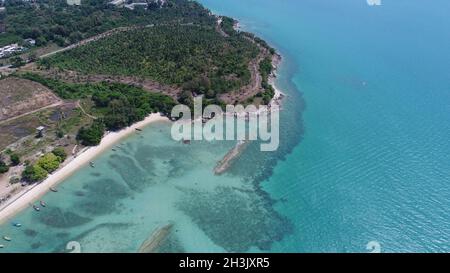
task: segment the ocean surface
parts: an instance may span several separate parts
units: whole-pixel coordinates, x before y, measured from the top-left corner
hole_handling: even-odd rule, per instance
[[[17,228],[8,223],[0,226],[0,236],[6,235],[12,238],[0,252],[67,252],[67,242],[78,241],[83,252],[136,252],[140,246],[160,226],[173,225],[170,234],[159,250],[164,252],[369,252],[368,243],[378,246],[382,252],[450,252],[450,46],[450,2],[445,0],[382,0],[382,6],[371,6],[364,0],[331,1],[327,0],[200,0],[214,12],[238,18],[242,28],[264,38],[281,52],[284,58],[276,84],[286,95],[281,116],[281,132],[280,147],[276,152],[260,152],[258,143],[252,143],[226,174],[217,177],[212,169],[235,143],[231,141],[215,142],[197,142],[187,145],[171,140],[169,123],[152,124],[141,133],[121,142],[117,151],[109,151],[95,160],[96,168],[85,167],[59,186],[59,193],[48,193],[44,198],[48,206],[38,213],[29,208],[12,219],[24,226]]]

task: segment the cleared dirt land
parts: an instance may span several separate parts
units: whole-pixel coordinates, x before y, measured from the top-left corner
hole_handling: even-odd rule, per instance
[[[47,107],[61,103],[61,100],[55,95],[49,89],[38,83],[24,79],[9,77],[4,79],[0,80],[0,122],[29,113],[31,113],[42,108]]]

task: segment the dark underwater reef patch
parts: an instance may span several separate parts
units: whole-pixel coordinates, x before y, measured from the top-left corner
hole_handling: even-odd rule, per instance
[[[99,179],[83,185],[83,190],[84,195],[78,200],[75,207],[79,208],[82,212],[93,216],[106,214],[111,213],[117,210],[117,204],[120,200],[130,196],[132,193],[127,187],[124,183],[111,179]]]
[[[66,249],[67,243],[70,241],[82,242],[83,238],[87,236],[98,229],[102,228],[117,229],[124,229],[128,228],[132,225],[131,224],[125,223],[103,223],[95,226],[83,232],[77,236],[73,238],[68,239],[68,241],[64,241],[53,250],[52,253],[66,253],[72,251]]]
[[[249,145],[241,157],[240,156],[227,172],[228,175],[242,177],[247,181],[252,184],[255,191],[264,201],[265,206],[272,207],[275,202],[279,201],[272,198],[269,193],[262,189],[261,184],[273,175],[273,170],[280,161],[284,161],[289,154],[301,143],[305,133],[305,129],[303,121],[303,114],[306,108],[306,104],[302,94],[291,80],[298,70],[298,66],[292,62],[288,55],[284,60],[283,66],[285,66],[283,73],[288,73],[283,78],[283,91],[286,96],[282,101],[280,116],[280,144],[278,150],[274,152],[268,152],[262,153],[260,150],[260,143],[256,141]],[[245,167],[252,166],[252,168]]]
[[[121,176],[123,180],[128,186],[132,190],[137,192],[141,192],[145,188],[154,182],[147,176],[145,171],[138,166],[133,158],[128,156],[119,155],[115,155],[110,157],[108,163],[111,167],[113,169]]]
[[[35,230],[31,229],[25,229],[24,232],[25,235],[29,237],[36,237],[38,234],[39,233]]]
[[[265,201],[257,194],[253,192],[243,192],[227,187],[218,187],[214,194],[192,190],[186,191],[186,198],[178,204],[178,208],[190,217],[194,223],[198,225],[213,242],[230,252],[242,252],[249,251],[252,247],[256,247],[264,251],[270,250],[271,245],[275,242],[281,240],[284,236],[292,231],[292,225],[284,218],[279,215],[268,206],[264,204]]]
[[[202,164],[198,157],[192,151],[188,151],[185,149],[192,149],[192,146],[159,146],[141,145],[137,150],[136,154],[134,155],[141,168],[146,170],[149,175],[154,175],[157,170],[154,161],[155,158],[162,161],[165,164],[164,169],[168,176],[164,179],[168,179],[182,176],[196,167],[200,164]]]
[[[64,210],[60,208],[48,208],[47,210],[43,211],[35,216],[39,222],[46,225],[50,227],[59,228],[70,228],[82,225],[91,221],[92,219],[78,215],[77,213],[70,211]]]

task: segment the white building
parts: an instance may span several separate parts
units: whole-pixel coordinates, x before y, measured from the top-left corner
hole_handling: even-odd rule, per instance
[[[66,0],[68,5],[81,5],[81,0]]]

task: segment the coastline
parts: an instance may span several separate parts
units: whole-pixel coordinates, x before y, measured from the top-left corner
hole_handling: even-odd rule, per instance
[[[5,222],[27,207],[29,207],[31,203],[35,202],[49,191],[50,187],[53,187],[60,183],[81,168],[87,165],[91,160],[100,155],[106,150],[111,147],[124,138],[137,131],[136,129],[141,128],[158,121],[170,121],[167,117],[162,116],[157,112],[146,117],[145,119],[117,132],[109,132],[103,137],[100,144],[96,146],[83,149],[77,155],[69,157],[58,170],[48,176],[45,180],[38,184],[31,186],[23,192],[7,201],[0,209],[0,224]]]
[[[168,117],[163,117],[158,113],[150,115],[142,121],[139,122],[118,132],[110,132],[104,135],[99,145],[94,147],[88,147],[81,150],[74,156],[70,156],[61,166],[58,170],[48,176],[45,180],[40,183],[29,186],[20,191],[14,196],[0,206],[0,224],[4,223],[26,208],[31,206],[32,203],[38,201],[44,195],[49,192],[50,188],[56,186],[81,168],[89,164],[89,162],[113,146],[122,139],[136,132],[136,128],[140,128],[157,121],[169,121]],[[239,143],[226,154],[223,159],[219,161],[214,171],[215,175],[220,175],[226,172],[233,164],[233,160],[241,155],[245,150],[248,142]],[[272,62],[273,70],[268,79],[268,83],[274,88],[275,94],[268,105],[280,105],[284,95],[276,85],[277,71],[282,62],[283,58],[278,51],[272,57]],[[241,27],[238,20],[233,28],[240,31]]]
[[[216,166],[213,171],[215,175],[221,175],[227,171],[233,164],[234,160],[242,154],[245,150],[249,142],[247,141],[243,141],[237,143],[220,161],[218,161]],[[286,96],[276,85],[277,73],[280,66],[282,62],[283,58],[280,53],[276,52],[273,56],[272,61],[273,70],[268,79],[268,83],[272,86],[275,92],[268,106],[276,105],[280,107],[278,111],[281,111],[281,100]],[[237,118],[242,118],[242,116],[236,115]],[[247,117],[245,114],[243,118]],[[260,110],[257,111],[260,112]]]

